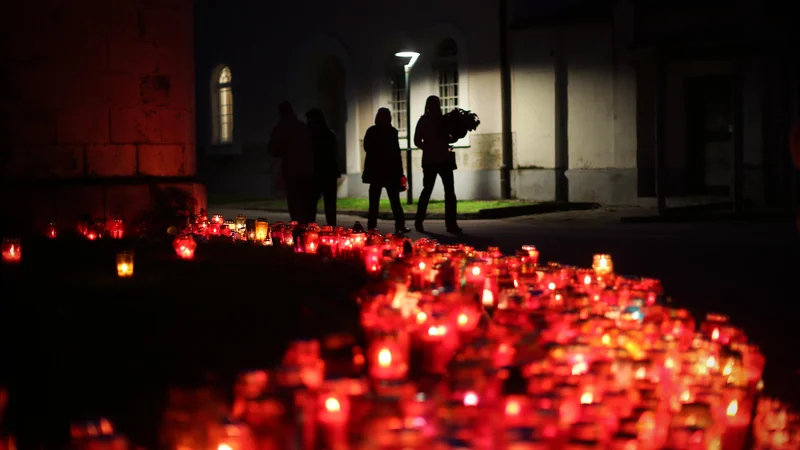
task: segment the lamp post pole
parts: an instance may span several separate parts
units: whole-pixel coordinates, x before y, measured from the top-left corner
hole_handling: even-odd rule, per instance
[[[411,67],[407,64],[404,68],[406,113],[406,138],[407,142],[406,155],[406,166],[407,188],[407,204],[413,204],[413,189],[412,152],[411,123],[411,113],[410,108],[411,104],[410,87],[410,75]]]
[[[411,51],[403,51],[395,54],[396,57],[403,58],[408,58],[408,62],[404,66],[405,95],[406,107],[406,138],[407,142],[406,151],[406,168],[407,190],[407,204],[413,204],[413,196],[412,181],[413,177],[412,166],[412,149],[411,126],[411,116],[410,109],[411,105],[410,86],[410,73],[413,66],[419,57],[419,53]]]

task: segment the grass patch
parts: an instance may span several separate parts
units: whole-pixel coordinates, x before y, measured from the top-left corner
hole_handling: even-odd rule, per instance
[[[235,199],[231,197],[227,199],[211,197],[208,202],[214,206],[236,206],[251,209],[276,210],[283,211],[287,210],[286,200],[282,198],[274,199],[262,199],[258,200],[242,198]],[[515,200],[467,200],[458,202],[458,213],[476,213],[482,210],[535,204],[530,202]],[[364,212],[368,211],[369,201],[365,198],[338,198],[336,207],[341,211],[359,211]],[[444,200],[433,200],[429,204],[428,213],[444,213]],[[402,201],[404,212],[413,213],[417,211],[417,203],[408,206],[403,195]],[[388,199],[382,199],[380,203],[380,211],[387,212],[391,210]],[[321,200],[317,209],[322,212],[323,204]]]

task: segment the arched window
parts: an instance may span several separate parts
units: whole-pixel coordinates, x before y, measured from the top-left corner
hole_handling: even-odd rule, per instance
[[[446,113],[459,106],[459,76],[457,59],[458,53],[458,47],[456,42],[449,37],[439,44],[436,54],[436,69],[438,73],[439,85],[439,96],[441,100],[442,112]]]
[[[232,80],[230,70],[226,65],[219,70],[219,75],[215,82],[216,105],[214,117],[215,119],[214,124],[216,143],[221,144],[227,144],[233,142],[233,102],[231,82]]]

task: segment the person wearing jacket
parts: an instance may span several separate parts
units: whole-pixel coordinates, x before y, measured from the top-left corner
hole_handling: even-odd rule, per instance
[[[364,140],[364,147],[366,154],[364,170],[362,176],[362,181],[369,185],[369,199],[368,230],[376,229],[380,200],[383,189],[387,192],[395,222],[395,232],[404,233],[411,231],[405,227],[405,220],[399,194],[401,190],[401,179],[404,175],[398,137],[398,130],[391,125],[391,112],[386,108],[379,108],[375,118],[375,124],[367,130]]]
[[[337,217],[337,197],[338,179],[341,175],[337,155],[337,137],[328,125],[324,113],[319,109],[315,108],[306,112],[306,118],[311,137],[314,162],[313,167],[313,190],[309,205],[311,218],[315,219],[317,215],[317,205],[321,197],[324,203],[324,208],[327,225],[336,227]]]
[[[436,96],[429,96],[426,102],[425,113],[418,121],[414,135],[414,142],[417,147],[422,149],[423,189],[420,195],[415,223],[416,231],[424,232],[423,223],[426,217],[427,207],[438,175],[442,180],[445,196],[445,222],[447,231],[453,234],[462,234],[463,230],[457,225],[457,200],[454,187],[454,177],[453,173],[455,168],[454,158],[450,146],[454,141],[450,136],[445,128],[440,103],[440,98]]]

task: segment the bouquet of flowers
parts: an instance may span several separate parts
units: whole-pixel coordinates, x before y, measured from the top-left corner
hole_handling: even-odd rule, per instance
[[[453,142],[466,136],[468,132],[473,131],[479,126],[480,122],[478,115],[470,111],[458,108],[454,108],[443,116],[445,129]]]

